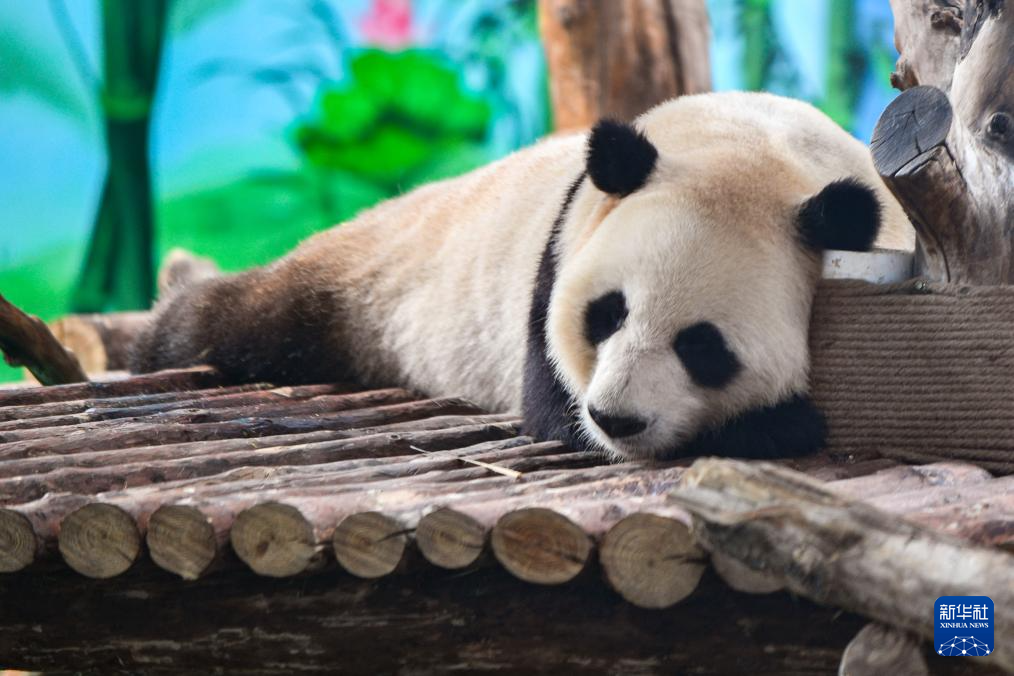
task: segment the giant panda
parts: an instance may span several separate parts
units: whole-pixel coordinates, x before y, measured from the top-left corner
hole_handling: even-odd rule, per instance
[[[365,386],[406,386],[430,396],[465,396],[488,410],[523,413],[527,433],[624,458],[654,459],[701,453],[745,457],[795,456],[818,450],[824,439],[825,422],[807,395],[809,315],[825,249],[912,248],[914,234],[903,212],[879,180],[866,147],[806,103],[760,93],[713,93],[671,99],[629,124],[603,120],[588,133],[551,138],[466,175],[421,187],[308,239],[289,255],[265,267],[183,286],[159,301],[152,320],[134,346],[131,362],[135,372],[210,363],[232,380],[284,383],[353,379]]]

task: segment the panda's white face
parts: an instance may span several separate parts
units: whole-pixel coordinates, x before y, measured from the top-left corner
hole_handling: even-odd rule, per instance
[[[598,202],[596,224],[566,241],[549,309],[547,339],[550,357],[579,410],[580,434],[595,445],[623,457],[659,457],[676,453],[699,432],[744,411],[774,404],[806,389],[808,361],[807,325],[819,257],[800,246],[793,221],[800,207],[789,200],[770,196],[747,203],[699,202],[693,184],[681,189],[665,181],[649,185],[629,197]],[[764,220],[763,224],[741,222],[745,218]]]

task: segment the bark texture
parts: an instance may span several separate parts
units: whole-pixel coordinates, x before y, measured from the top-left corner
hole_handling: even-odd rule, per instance
[[[1014,247],[1010,225],[1014,220],[1014,78],[1009,77],[1014,65],[1014,4],[1009,0],[893,0],[896,42],[901,54],[892,82],[905,91],[885,110],[877,124],[871,144],[877,171],[908,213],[919,235],[919,272],[933,280],[977,285],[1008,284],[1014,281]]]
[[[685,486],[669,495],[672,501],[694,515],[694,529],[705,548],[722,553],[750,567],[780,578],[790,591],[824,604],[837,606],[924,637],[933,636],[934,600],[943,595],[977,595],[989,588],[995,603],[995,650],[989,658],[992,665],[1014,673],[1014,557],[993,549],[977,548],[856,501],[843,498],[801,474],[766,464],[707,459],[697,461],[685,476]]]
[[[658,103],[677,96],[708,91],[711,86],[708,48],[711,34],[704,0],[634,0],[622,2],[590,2],[586,0],[539,0],[539,18],[550,74],[550,86],[556,130],[567,131],[587,128],[603,117],[629,121]]]
[[[28,315],[0,296],[0,350],[9,366],[25,366],[42,385],[57,385],[82,382],[88,379],[73,353],[67,351],[39,318]]]

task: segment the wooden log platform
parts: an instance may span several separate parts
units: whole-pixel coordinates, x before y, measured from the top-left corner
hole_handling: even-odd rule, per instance
[[[920,609],[948,587],[912,557],[897,574],[921,582],[926,595],[901,612],[869,605],[851,588],[815,588],[784,572],[784,551],[745,552],[727,544],[709,496],[733,495],[746,480],[719,487],[721,471],[687,460],[663,464],[617,463],[519,435],[517,418],[484,412],[459,399],[429,399],[398,389],[360,391],[340,383],[276,389],[269,384],[227,386],[211,370],[193,369],[95,383],[0,390],[0,667],[87,673],[177,673],[213,664],[244,673],[388,673],[402,669],[434,674],[473,666],[503,673],[541,673],[566,663],[569,673],[830,673],[851,641],[847,664],[864,664],[867,643],[894,660],[923,661],[933,673],[987,673],[1012,669],[1013,627],[999,623],[996,637],[1010,642],[990,660],[940,660],[928,648]],[[868,523],[974,557],[1013,563],[1004,550],[1014,548],[1013,479],[968,462],[919,457],[925,464],[832,450],[819,456],[779,463],[777,471],[800,479],[805,500],[827,491],[820,508],[850,514],[852,500],[861,499]],[[975,570],[1007,619],[1014,597],[993,560]],[[775,500],[801,500],[794,483],[777,474]],[[794,530],[766,521],[750,543],[784,530],[790,549]]]

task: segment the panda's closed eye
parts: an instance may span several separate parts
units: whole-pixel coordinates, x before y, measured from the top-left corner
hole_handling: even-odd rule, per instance
[[[700,322],[684,329],[679,332],[673,344],[674,349],[691,378],[697,385],[707,388],[722,388],[734,379],[742,367],[737,357],[728,347],[721,331],[711,322]]]
[[[611,291],[588,304],[585,316],[585,334],[588,341],[593,345],[597,345],[613,335],[622,325],[628,313],[624,294],[619,291]]]

